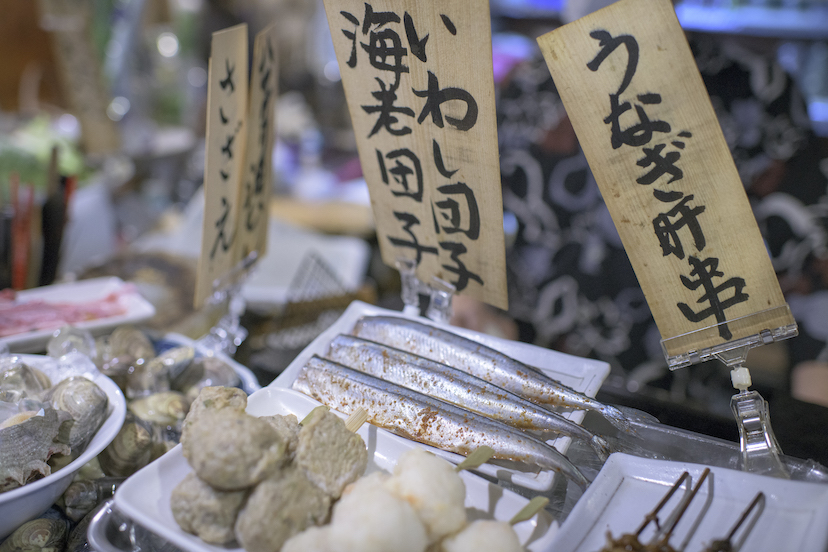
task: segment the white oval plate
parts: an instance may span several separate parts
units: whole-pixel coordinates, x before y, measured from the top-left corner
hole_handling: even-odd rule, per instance
[[[243,552],[242,548],[231,548],[211,545],[180,529],[172,516],[170,501],[172,490],[191,470],[183,455],[179,445],[126,480],[115,493],[114,502],[118,510],[124,515],[184,550],[192,552]],[[466,486],[466,507],[470,519],[486,518],[507,521],[528,503],[527,499],[493,484],[473,474],[463,471],[461,475]],[[253,415],[295,414],[300,420],[321,403],[293,390],[273,387],[260,390],[249,397],[247,412]],[[379,470],[392,471],[400,455],[418,445],[369,424],[364,424],[358,432],[367,445],[369,454],[367,473]],[[559,525],[543,510],[539,515],[514,526],[521,543],[531,552],[547,551]]]

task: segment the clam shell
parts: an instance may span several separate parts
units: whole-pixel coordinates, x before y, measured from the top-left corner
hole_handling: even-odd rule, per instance
[[[102,451],[98,457],[101,468],[107,476],[127,477],[148,463],[151,457],[153,446],[153,429],[151,424],[142,420],[128,411],[123,426],[112,442]]]
[[[50,474],[52,469],[46,462],[53,454],[67,454],[71,451],[68,445],[57,440],[61,431],[62,424],[70,419],[69,414],[51,408],[47,408],[37,412],[22,413],[6,421],[0,428],[0,492],[13,489]]]
[[[95,480],[73,481],[63,494],[64,514],[73,521],[79,521],[87,514],[95,508],[99,503],[112,497],[117,486],[124,481],[124,477],[105,477]]]
[[[34,398],[40,398],[44,392],[51,387],[51,382],[48,376],[43,372],[24,363],[20,363],[7,369],[0,374],[0,391],[7,392],[19,392],[21,398],[29,397]]]
[[[130,325],[117,327],[110,336],[108,342],[110,355],[115,358],[127,355],[131,357],[137,361],[141,359],[147,361],[155,356],[155,351],[153,345],[144,333],[135,327]]]
[[[38,518],[22,525],[9,536],[0,546],[0,552],[61,552],[64,548],[69,534],[67,522],[62,519]]]
[[[241,383],[239,376],[232,367],[220,359],[213,357],[201,357],[193,361],[172,383],[172,388],[185,394],[189,402],[193,402],[198,395],[202,388],[214,386],[225,387],[238,387]]]
[[[163,364],[167,369],[168,376],[172,380],[178,377],[193,361],[195,357],[195,349],[187,345],[184,345],[172,348],[157,356],[153,361],[154,362]]]
[[[126,376],[126,388],[125,393],[128,399],[133,399],[147,396],[157,393],[165,392],[170,390],[170,380],[167,366],[157,357],[141,365],[135,365],[133,371]]]
[[[89,442],[100,427],[107,414],[108,399],[105,392],[94,382],[84,377],[72,377],[60,382],[49,390],[44,397],[55,408],[69,413],[74,421],[69,431],[68,441],[74,457],[78,456]]]
[[[128,407],[129,411],[145,421],[155,424],[159,424],[165,426],[180,426],[187,414],[189,402],[185,398],[183,394],[175,391],[168,391],[166,392],[157,393],[132,401]]]

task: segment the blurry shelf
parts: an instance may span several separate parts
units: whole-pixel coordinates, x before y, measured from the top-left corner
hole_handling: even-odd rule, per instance
[[[828,5],[821,5],[806,7],[736,6],[704,5],[684,2],[676,5],[676,13],[683,28],[697,31],[716,32],[790,39],[828,39]]]

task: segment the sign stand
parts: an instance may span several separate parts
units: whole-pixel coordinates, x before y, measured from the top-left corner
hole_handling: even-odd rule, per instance
[[[259,257],[257,251],[253,251],[223,276],[215,280],[212,285],[212,293],[207,303],[211,306],[228,302],[228,311],[205,335],[198,339],[197,343],[209,352],[215,353],[220,352],[230,355],[234,354],[249,333],[240,323],[240,319],[245,310],[246,305],[241,293],[241,286],[250,275]]]
[[[796,322],[771,329],[763,329],[756,334],[698,350],[687,348],[689,343],[709,341],[709,336],[718,335],[719,330],[716,325],[662,341],[662,348],[671,370],[710,360],[717,359],[731,369],[731,378],[733,385],[739,392],[731,397],[731,408],[740,434],[741,468],[745,471],[784,478],[791,477],[781,459],[782,452],[771,425],[767,402],[758,392],[748,390],[752,383],[749,371],[745,365],[749,349],[797,336],[798,330]],[[726,322],[731,328],[737,329],[741,326],[753,326],[764,319],[771,320],[790,318],[789,306],[785,305]],[[669,350],[686,350],[686,353],[670,356]]]
[[[415,261],[403,258],[396,258],[395,265],[401,275],[401,296],[404,304],[403,313],[409,315],[420,315],[420,294],[429,294],[429,304],[425,313],[426,317],[438,322],[448,323],[452,314],[452,299],[456,291],[455,285],[434,276],[431,285],[422,282],[416,275],[416,265]]]
[[[730,402],[740,433],[742,470],[789,478],[780,458],[781,452],[771,427],[766,401],[750,389],[750,374],[744,363],[751,348],[797,335],[797,325],[784,298],[752,210],[695,61],[670,0],[622,0],[539,37],[538,42],[660,332],[665,356],[672,370],[716,358],[730,366],[733,385],[739,391]]]

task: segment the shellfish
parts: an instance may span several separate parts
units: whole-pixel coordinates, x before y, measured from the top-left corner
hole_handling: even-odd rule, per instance
[[[203,387],[239,387],[241,383],[239,376],[232,367],[217,357],[201,357],[190,363],[172,382],[172,388],[185,394],[189,402],[194,401]]]
[[[51,467],[46,463],[54,454],[70,454],[70,446],[58,440],[62,424],[72,418],[68,413],[49,408],[39,410],[21,413],[7,420],[0,427],[0,492],[4,492],[18,487],[51,474]]]
[[[70,446],[73,457],[77,457],[91,440],[103,422],[107,413],[108,399],[106,394],[95,382],[83,377],[70,377],[60,382],[49,390],[44,396],[44,400],[49,401],[54,408],[67,412],[71,415],[73,422],[70,427],[67,441]]]
[[[0,546],[0,552],[16,552],[20,551],[33,552],[61,552],[64,548],[69,534],[67,522],[63,519],[39,518],[23,524],[10,535]]]
[[[153,443],[153,429],[151,425],[128,411],[123,426],[112,442],[99,454],[98,458],[101,468],[105,474],[110,476],[127,477],[148,463],[152,455]]]

